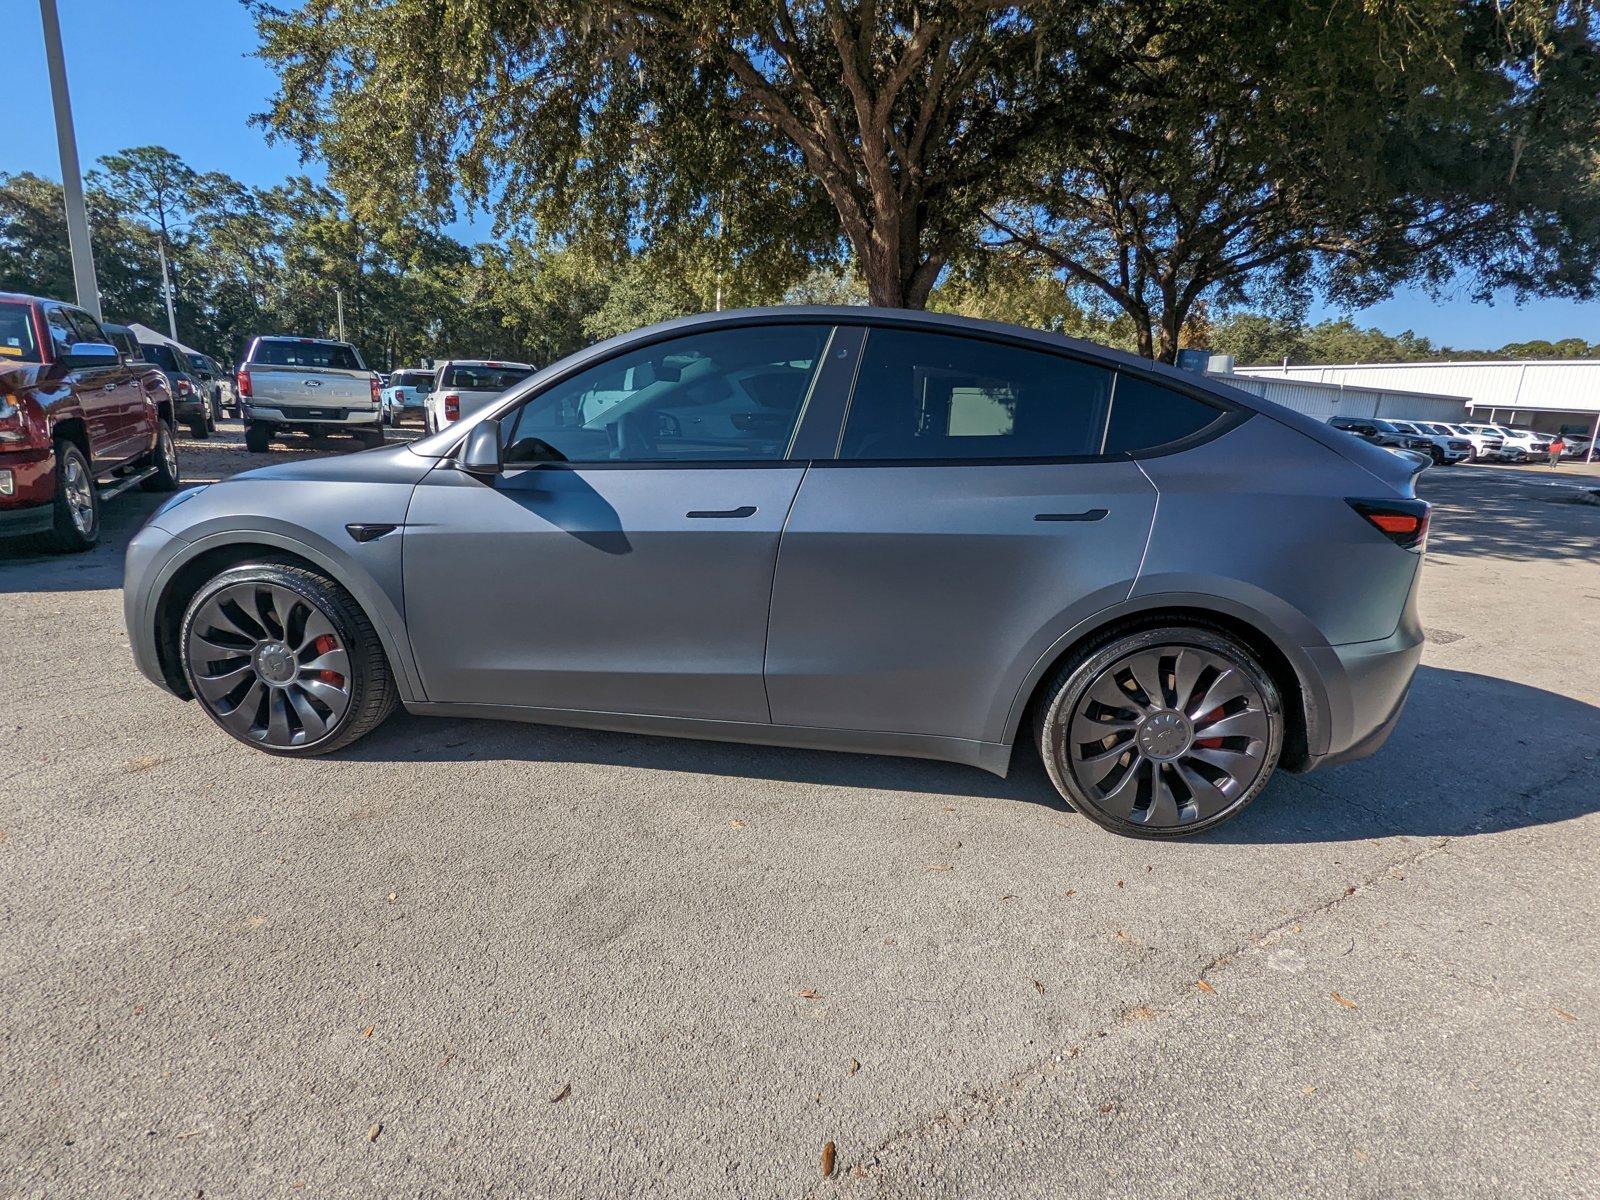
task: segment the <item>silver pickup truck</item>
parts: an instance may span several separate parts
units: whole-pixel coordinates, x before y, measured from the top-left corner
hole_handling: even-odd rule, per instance
[[[379,376],[366,368],[357,350],[347,343],[332,340],[281,336],[255,337],[238,371],[236,382],[244,417],[247,450],[263,453],[274,438],[288,431],[320,436],[332,432],[350,432],[369,447],[383,443]]]

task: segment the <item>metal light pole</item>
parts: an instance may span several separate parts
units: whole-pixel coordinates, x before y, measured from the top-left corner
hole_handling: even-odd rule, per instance
[[[78,304],[100,319],[102,315],[74,130],[58,17],[55,0],[39,0],[58,142],[70,249]]]
[[[337,333],[339,341],[345,341],[344,309],[342,295],[342,288],[336,286]]]
[[[177,334],[173,290],[165,248],[166,237],[164,230],[158,241],[158,250],[162,275],[165,304],[169,322],[169,335],[174,342],[178,341]]]

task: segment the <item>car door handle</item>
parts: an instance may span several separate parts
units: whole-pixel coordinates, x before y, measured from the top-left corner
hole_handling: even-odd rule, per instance
[[[1092,522],[1101,520],[1108,515],[1108,510],[1104,508],[1091,508],[1080,512],[1062,513],[1036,513],[1034,520],[1038,522]]]
[[[725,510],[692,510],[686,513],[687,518],[710,518],[733,519],[747,518],[754,515],[757,511],[756,506],[745,505],[737,508]]]

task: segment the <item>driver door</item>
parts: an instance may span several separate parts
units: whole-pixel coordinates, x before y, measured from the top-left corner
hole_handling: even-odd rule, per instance
[[[806,467],[786,457],[831,332],[825,324],[718,329],[633,350],[556,383],[499,418],[507,463],[500,476],[483,480],[443,463],[420,482],[407,515],[404,553],[407,620],[417,663],[430,701],[767,723],[770,719],[763,676],[768,611],[780,533]]]

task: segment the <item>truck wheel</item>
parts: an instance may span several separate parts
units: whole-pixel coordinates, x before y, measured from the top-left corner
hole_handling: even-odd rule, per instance
[[[342,585],[314,570],[278,563],[257,561],[227,569],[200,588],[185,612],[179,640],[185,677],[206,713],[224,731],[245,744],[278,756],[314,756],[337,750],[372,731],[395,709],[398,692],[379,638],[365,613]]]
[[[156,466],[156,473],[143,481],[140,485],[143,491],[160,493],[174,491],[180,486],[181,478],[174,433],[165,420],[157,422],[157,444],[151,455],[149,465]]]
[[[252,453],[263,453],[268,450],[273,429],[268,425],[257,422],[248,424],[245,431],[245,441],[247,450]]]
[[[100,500],[98,488],[89,460],[80,448],[70,441],[61,440],[54,443],[57,464],[53,505],[53,524],[50,532],[39,535],[44,548],[60,552],[80,552],[89,550],[98,542],[100,533]]]
[[[186,424],[191,436],[197,440],[204,440],[209,437],[210,427],[207,415],[202,411],[202,415],[187,419]]]
[[[217,401],[214,399],[207,402],[206,419],[208,433],[216,432],[221,418],[220,407]]]

